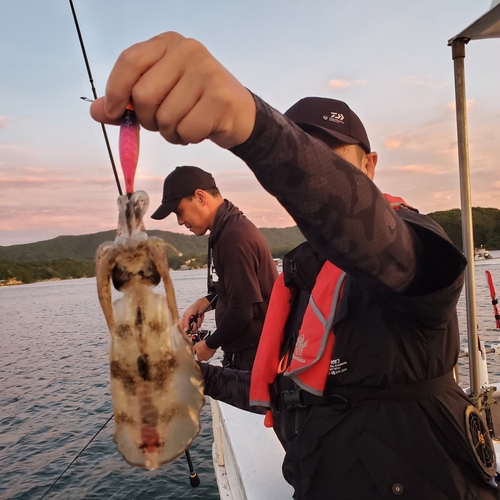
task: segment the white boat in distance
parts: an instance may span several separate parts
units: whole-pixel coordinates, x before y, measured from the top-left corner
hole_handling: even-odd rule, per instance
[[[489,251],[484,248],[482,244],[479,248],[475,248],[474,253],[474,259],[476,260],[487,259],[491,259],[493,258]]]
[[[285,481],[281,472],[284,450],[272,430],[264,427],[263,416],[246,412],[211,399],[214,432],[213,459],[221,500],[283,500],[292,498],[293,490]],[[472,263],[475,259],[475,249],[473,243],[471,196],[464,67],[465,45],[472,40],[495,38],[500,38],[500,0],[493,0],[489,11],[447,42],[452,48],[455,71],[456,106],[461,194],[462,230],[465,257]],[[467,391],[473,404],[484,414],[494,438],[495,452],[500,463],[500,393],[500,379],[489,382],[486,361],[486,354],[500,355],[500,347],[485,350],[478,337],[477,322],[474,265],[468,265],[466,272],[465,290],[467,301],[467,320],[468,352],[461,354],[468,357],[470,380]],[[480,260],[488,258],[484,251]],[[496,473],[500,473],[498,464]]]

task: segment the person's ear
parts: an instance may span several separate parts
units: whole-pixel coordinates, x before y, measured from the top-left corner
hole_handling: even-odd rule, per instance
[[[378,159],[378,154],[375,152],[370,152],[372,153],[367,153],[365,157],[366,159],[366,163],[365,167],[367,176],[372,180],[373,180],[375,175],[375,171]]]
[[[206,205],[207,201],[207,194],[204,190],[200,189],[196,189],[194,193],[194,197],[203,205]]]

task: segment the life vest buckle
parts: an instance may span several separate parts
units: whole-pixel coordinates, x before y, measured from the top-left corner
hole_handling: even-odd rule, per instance
[[[328,405],[333,407],[339,411],[346,411],[350,409],[351,405],[347,399],[337,394],[333,394],[329,396],[316,396],[302,389],[291,390],[281,391],[278,398],[278,410],[289,410],[299,408],[306,408],[315,405]]]
[[[279,399],[279,404],[278,402],[279,409],[288,410],[296,408],[303,408],[307,406],[302,400],[301,396],[304,391],[301,388],[296,390],[288,390],[280,392]]]

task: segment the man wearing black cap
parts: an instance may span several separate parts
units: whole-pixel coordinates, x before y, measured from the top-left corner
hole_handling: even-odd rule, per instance
[[[340,101],[311,98],[296,104],[284,116],[247,90],[199,43],[175,33],[165,33],[131,48],[118,60],[108,81],[106,98],[92,103],[91,114],[100,121],[117,124],[132,96],[140,122],[173,143],[196,143],[207,138],[243,159],[265,188],[287,209],[310,244],[307,256],[289,255],[290,267],[276,281],[251,377],[250,396],[247,391],[250,373],[205,366],[205,392],[247,410],[250,402],[281,413],[287,445],[283,474],[294,489],[295,500],[376,500],[400,496],[410,500],[497,499],[495,454],[484,422],[451,375],[460,349],[456,306],[464,280],[465,259],[436,223],[412,209],[400,199],[386,198],[372,182],[376,161],[359,118]]]
[[[209,245],[218,280],[212,284],[213,289],[208,295],[197,300],[184,312],[180,325],[185,329],[189,328],[190,317],[214,308],[217,328],[210,337],[195,344],[194,349],[200,362],[211,358],[219,346],[224,352],[223,365],[237,369],[251,370],[253,364],[272,287],[278,273],[268,246],[261,232],[230,202],[222,198],[211,174],[196,166],[182,166],[174,169],[165,179],[161,206],[150,217],[159,220],[165,218],[172,212],[176,214],[179,225],[184,225],[198,237],[210,230]]]

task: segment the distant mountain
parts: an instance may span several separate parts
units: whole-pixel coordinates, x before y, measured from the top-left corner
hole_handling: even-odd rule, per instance
[[[19,282],[28,283],[41,280],[87,277],[94,275],[94,257],[96,250],[101,243],[114,240],[115,232],[111,230],[92,234],[76,236],[60,236],[50,240],[33,243],[0,247],[0,285],[4,283]],[[169,266],[176,269],[188,261],[191,267],[203,267],[207,262],[207,236],[200,237],[166,231],[152,230],[147,234],[160,237],[174,246],[184,255],[180,257],[169,250]],[[488,250],[500,249],[500,209],[473,207],[474,244],[477,248],[481,245]],[[287,228],[260,228],[268,244],[274,257],[282,257],[287,252],[302,242],[304,238],[296,226]],[[440,224],[456,246],[462,249],[461,222],[461,211],[455,209],[427,214]]]
[[[480,247],[481,245],[488,250],[493,250],[500,249],[500,210],[493,208],[472,207],[473,231],[474,247]],[[445,211],[439,211],[427,214],[434,220],[441,225],[449,237],[458,248],[463,249],[462,244],[462,236],[461,213],[461,209],[453,209]]]
[[[115,231],[111,230],[92,234],[73,236],[61,236],[48,240],[33,243],[5,246],[0,246],[0,261],[21,262],[28,262],[65,259],[86,260],[93,260],[96,250],[100,244],[106,241],[113,241],[115,237]],[[159,237],[176,247],[184,256],[206,254],[208,236],[187,235],[168,231],[150,230],[148,235]],[[283,250],[289,251],[305,239],[296,226],[287,228],[260,228],[273,253],[275,250],[279,253]]]
[[[114,240],[116,231],[110,230],[92,234],[73,236],[61,236],[48,240],[32,243],[0,247],[0,261],[25,262],[30,262],[46,260],[56,260],[68,258],[78,260],[93,261],[96,250],[101,243]],[[152,230],[147,233],[152,236],[157,236],[169,242],[184,254],[200,254],[206,252],[208,236],[199,237],[166,231]]]
[[[100,244],[106,241],[113,241],[115,237],[115,231],[111,230],[92,234],[75,236],[59,236],[49,240],[34,243],[6,246],[0,246],[0,282],[15,282],[19,281],[26,283],[50,279],[65,279],[94,276],[93,262],[96,250]],[[207,246],[208,236],[185,235],[168,231],[152,230],[147,234],[159,237],[171,244],[183,255],[179,257],[172,250],[168,250],[170,267],[176,269],[188,261],[191,267],[203,267],[207,260]],[[296,226],[287,228],[264,228],[260,229],[269,244],[273,257],[281,257],[287,252],[302,242],[304,238]]]

